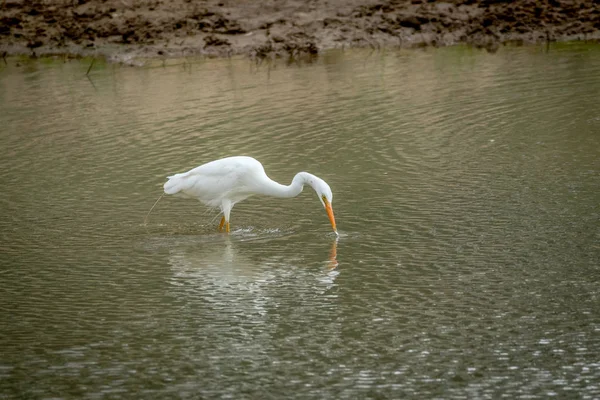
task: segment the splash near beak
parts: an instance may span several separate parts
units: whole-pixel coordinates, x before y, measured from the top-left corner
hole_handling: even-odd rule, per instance
[[[334,215],[331,204],[325,199],[324,198],[325,209],[329,218],[330,222],[335,233],[337,234],[336,224],[335,220]]]

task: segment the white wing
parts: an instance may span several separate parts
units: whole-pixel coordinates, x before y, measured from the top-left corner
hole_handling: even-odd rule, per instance
[[[165,194],[175,194],[182,197],[198,199],[205,204],[211,206],[219,206],[225,198],[235,203],[248,197],[255,193],[252,184],[261,175],[265,174],[261,163],[250,157],[229,157],[204,164],[189,171],[168,177],[168,181],[164,185]]]

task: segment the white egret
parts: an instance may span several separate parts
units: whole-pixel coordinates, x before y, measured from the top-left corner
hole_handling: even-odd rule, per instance
[[[281,198],[289,198],[297,196],[302,192],[304,185],[309,185],[314,189],[327,213],[333,230],[337,234],[336,225],[332,205],[332,192],[328,184],[323,180],[316,176],[306,172],[297,173],[289,186],[282,185],[270,179],[265,172],[261,163],[252,157],[242,156],[235,156],[209,162],[184,173],[179,173],[168,177],[168,181],[164,185],[164,193],[187,198],[194,198],[210,207],[220,207],[223,216],[220,223],[219,230],[225,225],[226,232],[230,233],[230,213],[235,204],[254,195],[264,195]]]

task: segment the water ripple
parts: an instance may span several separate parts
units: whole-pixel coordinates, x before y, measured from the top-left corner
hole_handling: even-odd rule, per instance
[[[0,74],[1,98],[0,165],[4,190],[0,194],[0,302],[2,358],[0,365],[0,393],[15,397],[116,398],[142,393],[144,397],[251,397],[332,398],[391,397],[462,398],[600,396],[599,388],[589,383],[600,378],[597,306],[599,246],[598,215],[598,107],[600,60],[597,48],[557,47],[547,53],[537,48],[504,49],[493,55],[463,48],[373,53],[359,51],[332,53],[316,63],[295,68],[276,63],[257,66],[242,60],[214,60],[140,69],[98,64],[90,82],[84,78],[87,63],[10,63]],[[307,170],[325,179],[332,186],[340,239],[336,239],[311,188],[291,200],[248,199],[233,210],[231,236],[217,233],[218,216],[196,202],[164,197],[144,225],[144,217],[160,193],[166,176],[233,153],[258,157],[272,178],[287,184],[298,171]]]

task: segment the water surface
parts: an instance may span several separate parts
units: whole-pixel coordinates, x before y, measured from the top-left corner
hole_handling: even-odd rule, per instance
[[[546,48],[508,48],[492,54],[461,47],[423,51],[326,53],[314,64],[254,63],[246,60],[182,60],[136,68],[97,63],[87,80],[88,61],[10,60],[0,71],[0,350],[0,394],[6,398],[499,398],[600,398],[600,87],[600,47],[570,44]],[[336,241],[320,203],[309,187],[296,199],[250,198],[232,211],[232,235],[218,234],[219,215],[190,200],[163,197],[144,225],[144,217],[160,193],[165,177],[217,158],[237,154],[252,155],[261,161],[272,178],[286,184],[302,169],[324,178],[334,190],[333,204],[341,237]]]

